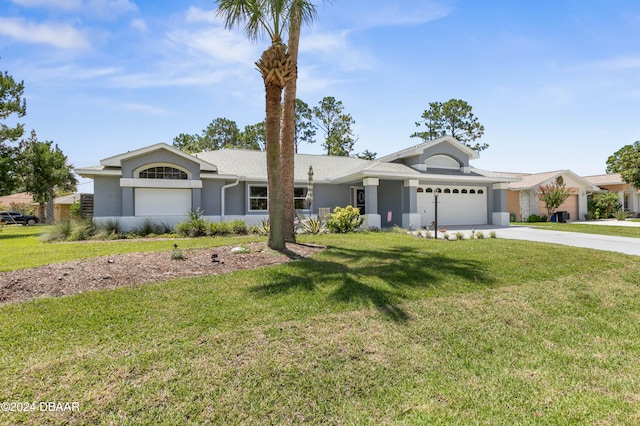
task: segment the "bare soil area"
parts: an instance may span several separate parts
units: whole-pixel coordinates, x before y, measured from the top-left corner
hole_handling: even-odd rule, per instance
[[[19,302],[41,297],[55,297],[80,293],[87,291],[101,289],[112,289],[124,286],[131,286],[147,282],[160,281],[182,277],[217,275],[245,269],[254,269],[265,266],[279,264],[310,256],[324,249],[320,246],[300,244],[287,244],[287,254],[270,250],[265,243],[251,243],[242,245],[249,249],[249,253],[232,253],[233,246],[216,247],[206,249],[184,250],[185,260],[173,260],[170,252],[132,253],[99,257],[43,266],[36,268],[0,273],[0,305]]]

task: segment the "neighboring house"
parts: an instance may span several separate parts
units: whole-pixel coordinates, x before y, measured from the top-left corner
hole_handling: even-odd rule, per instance
[[[587,176],[583,178],[594,185],[596,185],[605,191],[614,192],[618,193],[620,203],[626,211],[634,213],[640,212],[640,190],[636,189],[633,185],[625,183],[619,173],[614,173],[610,174]]]
[[[23,193],[18,193],[0,197],[0,206],[3,206],[9,208],[13,205],[29,205],[33,203],[33,198],[32,194],[25,192],[21,192]]]
[[[567,190],[571,194],[557,210],[568,212],[572,221],[585,219],[585,215],[588,211],[588,197],[595,192],[601,192],[600,188],[577,175],[569,170],[554,171],[534,174],[497,172],[481,172],[491,176],[520,178],[519,180],[508,184],[507,197],[507,209],[514,217],[515,221],[526,221],[528,217],[534,214],[539,216],[547,215],[545,203],[539,199],[540,187],[556,182],[560,177]]]
[[[442,225],[508,225],[507,185],[519,178],[486,176],[471,170],[469,161],[478,157],[477,153],[451,137],[444,137],[417,145],[373,161],[349,157],[296,154],[295,159],[295,206],[302,214],[313,215],[340,206],[353,205],[360,209],[365,218],[364,227],[390,227],[395,225],[414,229],[430,225],[434,219],[434,192],[438,191],[438,223]],[[148,220],[173,225],[185,219],[185,214],[190,210],[201,209],[208,220],[219,221],[242,219],[253,225],[268,217],[266,154],[262,151],[238,150],[219,150],[190,155],[164,143],[160,143],[103,159],[98,166],[75,169],[77,174],[94,180],[94,221],[98,223],[116,219],[124,230],[134,229]],[[312,189],[313,198],[310,207],[305,204],[308,189]],[[313,180],[309,182],[309,167],[313,169]]]
[[[54,199],[54,221],[59,221],[65,219],[72,219],[71,210],[71,206],[75,203],[80,201],[82,194],[77,193],[74,194],[58,197]],[[36,207],[36,215],[42,218],[41,213],[42,207],[38,204]]]

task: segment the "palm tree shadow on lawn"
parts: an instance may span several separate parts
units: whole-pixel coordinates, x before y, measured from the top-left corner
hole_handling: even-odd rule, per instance
[[[325,290],[320,288],[321,283],[338,283],[336,288],[330,290],[328,299],[338,302],[360,304],[364,306],[373,306],[393,321],[404,322],[411,318],[401,307],[401,302],[418,297],[414,293],[420,289],[430,290],[455,281],[461,284],[490,287],[496,281],[487,275],[485,263],[473,260],[463,260],[446,256],[439,253],[427,252],[415,247],[394,247],[387,250],[359,249],[332,247],[320,255],[290,263],[285,273],[280,269],[269,270],[267,283],[251,288],[252,292],[265,297],[276,294],[282,294],[300,291],[307,292]]]

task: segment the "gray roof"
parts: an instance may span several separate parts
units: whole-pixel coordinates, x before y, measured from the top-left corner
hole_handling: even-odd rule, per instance
[[[377,162],[351,157],[347,157],[301,154],[296,154],[294,160],[294,181],[304,182],[308,181],[309,166],[313,167],[314,181],[331,181],[347,175],[356,174]],[[224,149],[194,154],[200,159],[208,162],[217,166],[219,173],[236,175],[249,180],[266,180],[267,173],[266,160],[266,155],[265,151]]]

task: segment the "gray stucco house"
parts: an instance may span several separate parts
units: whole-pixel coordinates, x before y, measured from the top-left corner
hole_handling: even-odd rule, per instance
[[[387,228],[395,225],[415,229],[430,225],[434,219],[434,193],[438,192],[438,223],[442,225],[508,225],[509,219],[506,202],[507,185],[514,178],[485,176],[471,169],[469,162],[479,155],[452,137],[443,137],[396,152],[373,161],[349,157],[297,154],[295,158],[295,205],[304,215],[317,215],[319,211],[349,205],[358,206],[365,218],[364,227]],[[173,225],[184,220],[187,211],[198,208],[203,209],[205,218],[211,221],[245,220],[248,224],[256,224],[268,217],[266,157],[263,151],[239,150],[221,150],[189,155],[162,142],[101,160],[99,166],[75,169],[77,174],[94,180],[94,221],[98,223],[117,219],[123,229],[133,229],[147,220]],[[312,204],[306,209],[305,200],[309,186],[309,167],[313,169]]]

